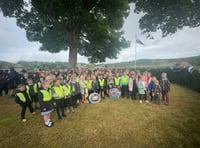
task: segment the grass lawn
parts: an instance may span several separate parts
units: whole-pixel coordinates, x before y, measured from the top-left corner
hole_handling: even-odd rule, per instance
[[[126,99],[121,99],[115,100],[107,98],[98,104],[83,104],[79,106],[75,113],[69,113],[67,118],[60,121],[57,120],[56,111],[52,115],[52,120],[56,125],[50,129],[44,126],[42,117],[38,110],[37,114],[33,115],[27,110],[26,114],[27,122],[23,124],[20,119],[20,107],[13,100],[6,97],[0,97],[0,148],[21,147],[31,148],[36,147],[48,147],[57,148],[61,147],[65,148],[110,148],[126,148],[130,147],[139,148],[146,148],[144,147],[153,148],[163,148],[167,147],[172,148],[183,148],[181,147],[195,148],[200,147],[200,94],[176,85],[172,85],[172,90],[170,93],[170,106],[141,103],[141,105],[138,100],[134,101]]]

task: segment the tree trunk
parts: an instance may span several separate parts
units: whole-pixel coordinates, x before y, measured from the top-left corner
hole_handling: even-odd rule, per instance
[[[68,68],[75,68],[77,63],[77,51],[78,41],[78,37],[77,36],[73,34],[74,35],[71,35],[70,45],[69,54],[68,64]]]

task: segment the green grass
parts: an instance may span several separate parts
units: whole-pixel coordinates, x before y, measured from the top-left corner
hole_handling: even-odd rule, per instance
[[[158,148],[172,147],[176,147],[180,148],[185,147],[200,147],[200,94],[176,85],[172,85],[172,90],[170,93],[170,104],[169,106],[149,104],[144,103],[140,105],[138,100],[134,101],[123,99],[114,100],[107,98],[98,104],[82,104],[76,111],[76,113],[70,113],[67,118],[61,121],[58,121],[55,111],[52,115],[52,119],[56,125],[52,128],[48,128],[43,125],[43,119],[39,112],[34,115],[30,114],[28,110],[26,115],[27,121],[26,123],[22,123],[20,119],[20,107],[11,99],[4,97],[0,98],[0,148],[19,147],[48,147],[57,148],[61,147],[74,148],[98,148],[100,147],[105,148],[109,147],[118,148],[129,148],[127,147],[142,148],[147,147],[151,148],[160,147]]]

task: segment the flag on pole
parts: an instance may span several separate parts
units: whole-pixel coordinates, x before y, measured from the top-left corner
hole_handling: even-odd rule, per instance
[[[145,45],[143,42],[136,38],[136,43],[140,44],[141,45]]]

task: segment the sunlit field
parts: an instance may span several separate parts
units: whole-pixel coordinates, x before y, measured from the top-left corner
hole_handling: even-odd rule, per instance
[[[161,105],[156,105],[151,103],[147,104],[145,103],[140,104],[138,98],[135,102],[129,99],[119,99],[115,100],[108,98],[104,99],[100,104],[82,104],[77,108],[75,113],[69,113],[65,119],[58,121],[56,112],[53,112],[52,116],[52,120],[56,124],[52,128],[44,127],[43,119],[38,110],[36,115],[31,115],[27,109],[26,115],[27,123],[22,123],[20,119],[20,107],[14,101],[14,100],[8,97],[0,97],[0,148],[19,147],[24,147],[28,148],[37,147],[48,147],[57,148],[61,147],[72,148],[110,148],[126,148],[130,147],[139,148],[143,148],[147,147],[154,148],[163,148],[167,147],[172,148],[193,147],[195,148],[200,147],[200,94],[179,86],[177,85],[172,85],[172,90],[170,93],[170,102],[169,106]]]

